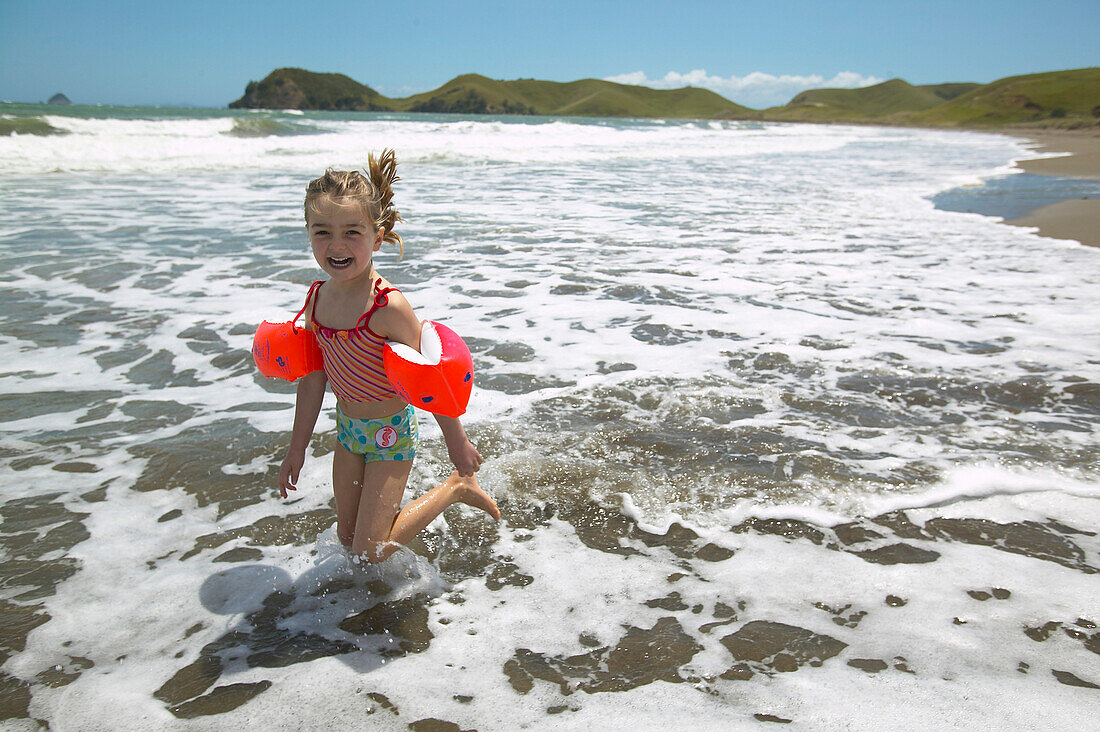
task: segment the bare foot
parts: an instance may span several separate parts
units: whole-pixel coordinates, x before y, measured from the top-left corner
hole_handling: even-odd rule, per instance
[[[455,470],[442,484],[452,489],[455,500],[484,511],[496,520],[500,520],[500,512],[495,502],[480,486],[475,476],[462,477]]]

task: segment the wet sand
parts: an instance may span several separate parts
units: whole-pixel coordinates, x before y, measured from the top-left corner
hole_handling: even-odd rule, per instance
[[[1041,152],[1070,152],[1070,156],[1022,161],[1016,164],[1026,172],[1041,175],[1095,179],[1100,180],[1100,132],[1045,131],[1037,133],[1026,133],[1026,137],[1035,142],[1035,149]],[[1039,235],[1052,238],[1075,240],[1087,245],[1100,247],[1100,199],[1087,198],[1060,202],[1043,207],[1023,217],[1005,221],[1013,225],[1038,228]]]

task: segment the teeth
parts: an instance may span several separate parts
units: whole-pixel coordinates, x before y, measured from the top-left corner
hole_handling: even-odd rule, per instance
[[[330,262],[337,266],[345,266],[351,262],[351,257],[347,258],[338,259],[334,258],[330,258]]]

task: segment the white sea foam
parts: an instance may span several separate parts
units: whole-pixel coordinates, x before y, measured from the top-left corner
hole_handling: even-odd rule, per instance
[[[33,685],[30,714],[61,728],[311,727],[331,718],[400,726],[428,716],[482,729],[681,726],[723,730],[771,713],[811,729],[976,722],[998,709],[1002,726],[1080,728],[1084,690],[1057,683],[1053,669],[1096,681],[1092,655],[1065,632],[1039,644],[1021,629],[1096,617],[1093,576],[1056,562],[960,541],[905,540],[941,557],[932,563],[882,565],[804,538],[729,529],[755,522],[793,521],[821,530],[902,509],[917,523],[945,517],[1094,528],[1100,520],[1095,463],[1097,421],[1071,389],[1100,381],[1096,250],[1045,239],[982,216],[937,211],[925,196],[1009,170],[1006,161],[1030,155],[1017,140],[971,133],[789,125],[623,121],[504,121],[293,116],[317,134],[243,139],[228,136],[235,118],[123,120],[49,117],[68,136],[0,138],[2,285],[13,306],[0,329],[0,386],[14,408],[0,416],[4,504],[57,493],[64,507],[83,525],[89,536],[48,556],[78,560],[80,569],[37,599],[49,615],[2,670]],[[350,565],[327,518],[306,519],[305,538],[286,528],[287,516],[328,515],[332,397],[317,424],[321,439],[288,502],[272,499],[273,477],[292,419],[293,387],[258,379],[247,356],[256,322],[291,318],[316,274],[301,227],[304,182],[330,165],[354,166],[385,145],[398,150],[405,258],[381,254],[378,267],[402,288],[421,317],[443,321],[472,343],[478,384],[464,422],[485,453],[481,484],[503,502],[558,510],[541,522],[468,532],[479,519],[464,507],[437,521],[429,533],[444,556],[486,544],[491,569],[455,578],[426,558],[404,551],[378,570]],[[211,643],[252,630],[250,618],[276,591],[291,597],[275,627],[356,646],[354,652],[264,668],[227,649],[218,685],[271,681],[276,687],[231,712],[189,723],[174,717],[153,693]],[[564,693],[544,679],[518,695],[502,670],[520,648],[562,659],[587,652],[582,633],[608,646],[670,614],[700,647],[678,684],[656,682],[619,693]],[[849,647],[823,666],[738,682],[717,681],[731,659],[719,639],[754,619],[786,623],[840,639]],[[560,511],[572,501],[602,503],[659,536],[680,524],[734,557],[711,563],[623,534],[619,554],[595,548]],[[395,638],[344,632],[338,623],[375,603],[420,596],[428,611],[429,647],[389,661],[382,652]],[[424,444],[407,497],[434,483],[450,469],[439,430],[423,415]],[[484,575],[505,564],[532,581],[490,589]],[[737,622],[704,633],[719,602],[737,609]],[[55,665],[80,676],[58,687],[34,680]],[[845,664],[857,658],[885,659],[891,668],[873,676]],[[1098,565],[1096,537],[1075,535],[1087,565]],[[852,628],[813,603],[866,615]],[[1012,597],[979,601],[966,593],[997,587]],[[677,592],[687,610],[646,604]],[[370,693],[383,693],[402,713],[387,712]],[[217,561],[231,550],[251,550],[244,561]],[[900,655],[916,675],[893,667]],[[390,594],[367,589],[378,578]]]

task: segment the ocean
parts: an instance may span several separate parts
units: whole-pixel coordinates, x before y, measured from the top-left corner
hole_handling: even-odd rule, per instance
[[[639,729],[1089,729],[1100,712],[1100,538],[1100,251],[1002,224],[997,217],[937,208],[935,197],[1014,178],[1013,160],[1038,156],[1020,139],[974,132],[704,121],[508,118],[380,114],[25,106],[0,104],[0,163],[0,518],[0,716],[11,729],[311,729],[333,724],[394,730]],[[502,509],[499,524],[464,506],[451,508],[411,545],[378,567],[352,563],[336,541],[330,486],[335,404],[328,394],[296,496],[279,499],[276,471],[289,442],[295,386],[258,375],[249,350],[258,323],[291,319],[319,271],[311,257],[301,216],[305,184],[328,167],[355,168],[384,146],[397,150],[404,257],[385,249],[375,263],[408,297],[420,318],[442,321],[464,337],[475,357],[475,390],[463,424],[485,459],[478,478]],[[436,484],[451,470],[439,428],[421,412],[422,444],[405,500]]]

